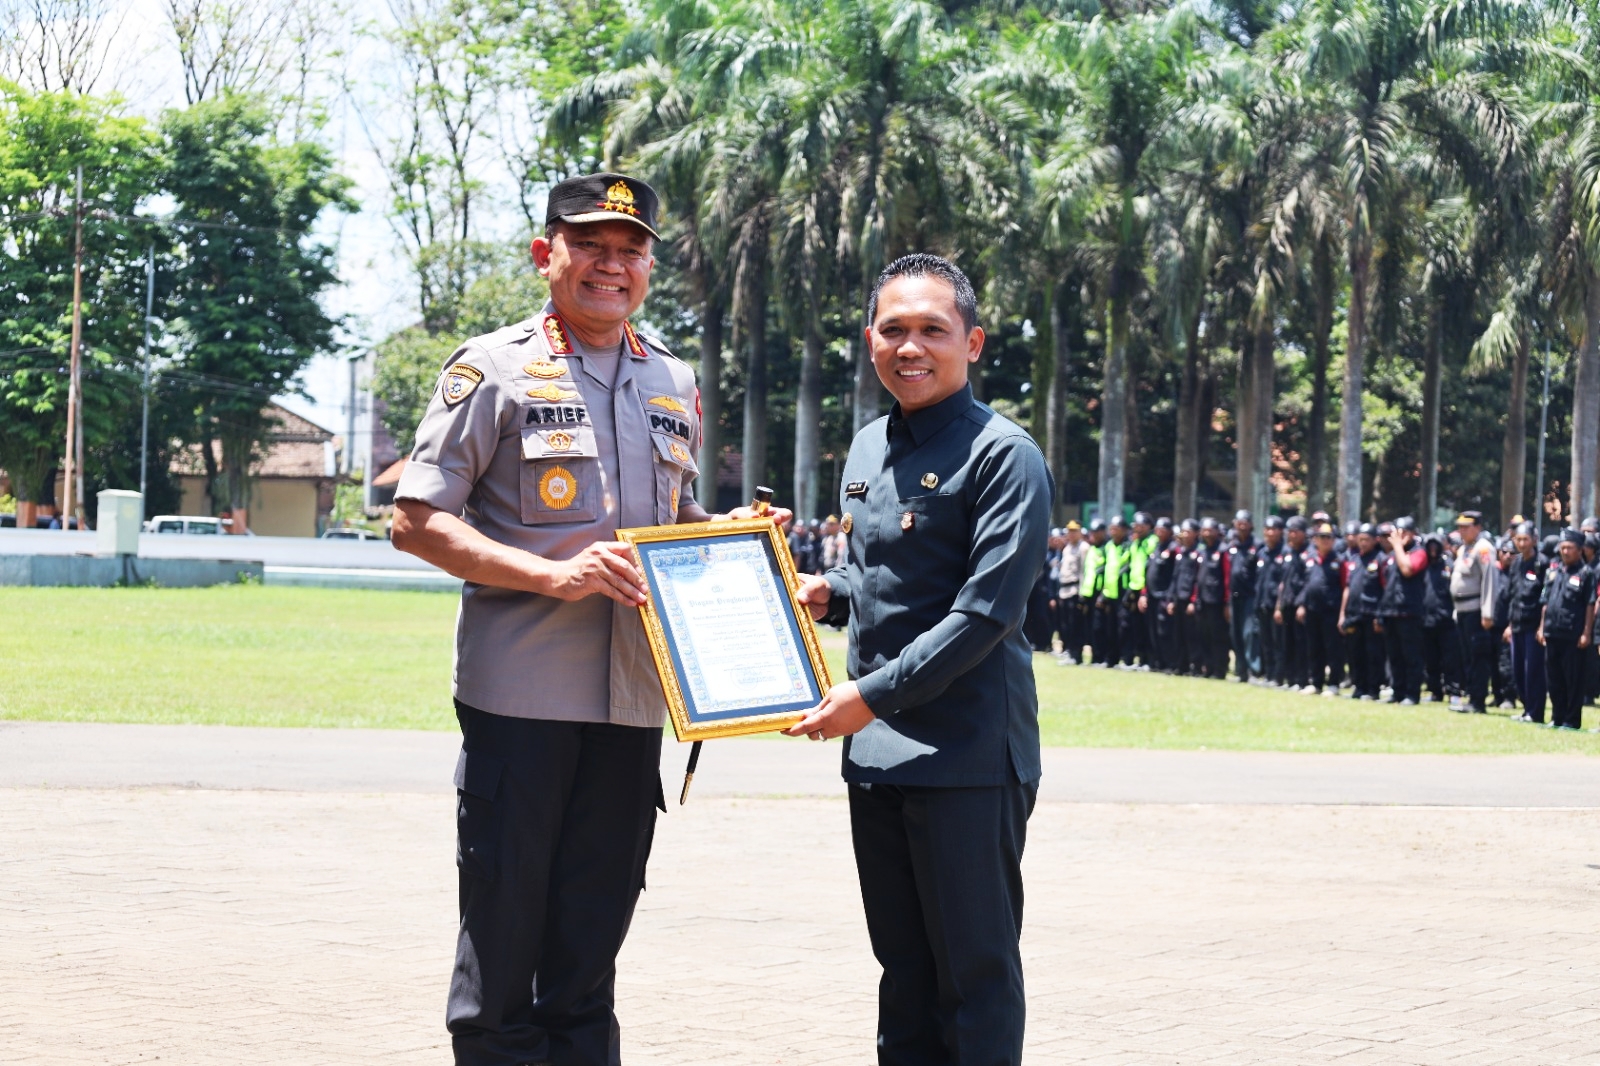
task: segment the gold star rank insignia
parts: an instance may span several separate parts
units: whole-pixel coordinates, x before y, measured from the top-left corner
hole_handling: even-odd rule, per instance
[[[541,477],[538,485],[540,497],[545,505],[553,510],[563,510],[572,505],[577,497],[577,484],[572,472],[558,465],[550,468]]]
[[[649,354],[630,322],[624,321],[623,326],[625,341],[632,355],[639,358],[648,358]]]
[[[450,407],[469,397],[483,379],[483,373],[470,365],[458,363],[451,366],[445,373],[443,383],[443,398]]]
[[[624,213],[637,217],[640,213],[635,206],[635,197],[632,191],[624,181],[619,180],[607,188],[605,201],[597,202],[596,206],[603,209]]]
[[[543,332],[552,353],[558,355],[567,355],[573,353],[573,348],[568,338],[563,324],[559,316],[553,314],[546,317],[543,323]]]
[[[575,391],[563,389],[553,384],[550,384],[536,388],[527,390],[527,395],[532,398],[544,400],[548,402],[563,402],[577,399],[579,394]]]
[[[921,485],[926,489],[933,490],[939,485],[939,477],[934,473],[930,472],[925,474],[921,479]]]
[[[847,536],[853,528],[853,514],[846,512],[841,521],[841,529]]]

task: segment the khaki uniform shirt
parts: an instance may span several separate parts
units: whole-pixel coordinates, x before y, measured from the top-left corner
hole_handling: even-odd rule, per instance
[[[698,397],[693,372],[653,339],[641,338],[628,326],[614,381],[581,353],[548,304],[534,319],[468,341],[450,356],[422,421],[396,494],[457,515],[493,540],[554,560],[570,559],[595,542],[614,539],[616,529],[672,523],[690,500],[701,436]],[[468,582],[463,587],[456,639],[454,694],[463,704],[512,717],[604,722],[659,729],[665,720],[665,701],[638,612],[597,594],[575,602]]]
[[[1456,614],[1480,611],[1486,617],[1493,618],[1498,588],[1499,571],[1497,557],[1490,537],[1481,533],[1472,545],[1464,547],[1457,557],[1452,570],[1450,586]]]

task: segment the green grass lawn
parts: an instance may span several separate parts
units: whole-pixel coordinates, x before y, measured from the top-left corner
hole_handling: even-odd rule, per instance
[[[201,590],[0,588],[0,664],[0,718],[296,726],[454,728],[448,688],[457,597],[453,595],[235,586]],[[1554,732],[1511,722],[1505,712],[1476,716],[1452,714],[1439,704],[1408,708],[1289,694],[1237,684],[1054,665],[1049,657],[1037,656],[1043,741],[1058,746],[1314,751],[1600,754],[1600,735]],[[822,637],[836,677],[843,678],[844,635],[825,630]]]

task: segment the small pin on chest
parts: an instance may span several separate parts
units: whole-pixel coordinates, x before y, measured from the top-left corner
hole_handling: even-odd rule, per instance
[[[902,531],[910,531],[914,528],[915,522],[915,514],[911,512],[906,512],[902,514],[900,521],[900,527]]]
[[[923,488],[930,490],[935,489],[938,485],[940,480],[937,474],[930,472],[923,475],[920,482]]]

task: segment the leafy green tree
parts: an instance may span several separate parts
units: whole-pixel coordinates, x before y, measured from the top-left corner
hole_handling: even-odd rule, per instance
[[[251,467],[271,426],[264,406],[272,396],[295,388],[295,378],[315,354],[333,349],[335,323],[322,308],[319,297],[335,282],[332,249],[312,238],[311,229],[324,210],[354,208],[327,149],[312,143],[273,144],[271,115],[251,97],[227,95],[163,116],[169,159],[163,185],[175,201],[181,222],[174,224],[175,260],[166,304],[170,333],[181,369],[197,387],[197,431],[214,501],[236,510],[247,507]]]

